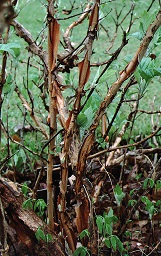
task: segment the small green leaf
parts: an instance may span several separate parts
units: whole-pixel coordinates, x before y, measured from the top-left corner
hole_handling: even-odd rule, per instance
[[[46,234],[46,241],[48,244],[51,240],[52,242],[52,235],[50,234]]]
[[[135,191],[134,189],[130,191],[130,196],[134,196],[133,195]]]
[[[21,190],[24,196],[27,196],[28,191],[28,187],[26,182],[24,182],[24,184],[22,186]]]
[[[88,238],[90,236],[90,232],[86,229],[82,231],[79,235],[80,239],[82,239],[87,236]]]
[[[125,196],[125,194],[122,190],[120,186],[117,184],[114,190],[114,193],[117,205],[120,206],[122,200]]]
[[[156,184],[156,188],[157,190],[161,189],[161,180],[157,180]]]
[[[90,255],[86,247],[82,246],[80,247],[79,247],[74,251],[73,256],[85,256]]]
[[[39,199],[35,202],[34,206],[34,210],[35,212],[38,208],[38,212],[37,215],[41,217],[42,217],[47,206],[44,200],[43,199]]]
[[[43,239],[41,240],[46,241],[45,235],[43,230],[39,227],[38,228],[35,234],[35,235],[38,241],[40,241],[40,239]]]
[[[114,215],[113,214],[113,210],[110,206],[110,209],[107,215],[109,216],[107,217],[113,217]]]
[[[148,200],[146,196],[141,196],[141,201],[146,204],[147,200]]]
[[[86,126],[88,120],[86,115],[84,113],[80,113],[77,118],[77,124],[82,127]]]
[[[155,184],[154,180],[150,178],[146,178],[144,181],[143,185],[143,189],[147,189],[147,187],[153,188]]]
[[[137,202],[137,200],[129,200],[128,202],[128,206],[134,206]]]
[[[33,209],[33,200],[34,199],[30,198],[26,200],[25,200],[22,205],[22,208],[25,209]]]

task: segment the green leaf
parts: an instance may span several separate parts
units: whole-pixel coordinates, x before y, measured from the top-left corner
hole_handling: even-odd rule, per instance
[[[26,200],[25,200],[22,205],[22,208],[25,209],[33,209],[33,200],[34,199],[30,198]]]
[[[82,246],[80,247],[79,247],[74,251],[73,256],[83,256],[90,255],[86,247]]]
[[[109,248],[111,248],[111,243],[109,238],[106,238],[104,241],[105,245]]]
[[[141,196],[141,201],[144,203],[146,203],[148,199],[146,196]]]
[[[80,113],[77,118],[77,124],[82,127],[86,126],[88,120],[86,115],[84,113]]]
[[[103,222],[103,217],[99,215],[97,215],[96,218],[96,223],[100,234],[104,233],[103,232],[103,226],[104,220]]]
[[[107,81],[107,79],[115,75],[116,74],[116,70],[112,69],[108,69],[105,73],[101,78],[99,82],[99,83],[103,83],[103,82]]]
[[[113,250],[116,251],[117,243],[116,237],[115,236],[111,236],[110,239]]]
[[[128,202],[128,206],[134,206],[137,202],[137,200],[129,200]]]
[[[79,235],[80,239],[82,239],[87,236],[88,238],[90,236],[90,232],[86,229],[82,231]]]
[[[143,185],[143,189],[147,189],[147,187],[153,188],[155,184],[154,180],[150,178],[146,178],[144,181]]]
[[[161,180],[157,180],[156,184],[156,188],[157,190],[161,189]]]
[[[122,190],[120,186],[117,184],[114,190],[114,194],[116,201],[116,202],[119,207],[122,200],[125,196],[125,194]]]
[[[26,182],[24,182],[24,184],[22,186],[21,190],[24,196],[26,197],[28,192],[28,188],[29,189]]]
[[[136,32],[133,33],[128,35],[128,37],[133,37],[139,40],[140,42],[142,39],[144,34],[140,31]]]
[[[8,43],[6,44],[0,44],[0,50],[1,52],[5,51],[11,54],[12,56],[17,57],[16,54],[19,54],[14,51],[21,48],[21,45],[16,43]]]
[[[38,228],[35,234],[35,235],[38,241],[40,241],[41,238],[43,240],[46,241],[46,238],[43,230],[39,227]]]
[[[14,157],[13,156],[15,166],[17,166],[17,165],[19,158],[17,154],[15,154]]]
[[[112,234],[113,228],[112,223],[110,224],[105,224],[103,229],[104,231],[104,236],[108,235],[111,236]]]
[[[37,212],[38,216],[42,217],[44,213],[44,209],[45,210],[47,206],[44,200],[43,199],[39,199],[35,202],[34,206],[34,210],[35,212],[38,208],[38,214]]]
[[[157,76],[161,76],[161,68],[154,68],[154,75]]]
[[[113,210],[110,206],[110,209],[107,215],[109,217],[113,217],[114,215],[113,214]]]
[[[130,191],[130,196],[134,196],[133,195],[135,191],[134,189]]]
[[[117,239],[117,246],[120,253],[122,256],[122,253],[124,250],[123,244],[119,238],[118,236]]]
[[[52,242],[52,235],[50,234],[46,234],[46,241],[48,244],[51,240]]]

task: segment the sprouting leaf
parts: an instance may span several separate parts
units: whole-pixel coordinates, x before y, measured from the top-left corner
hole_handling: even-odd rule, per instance
[[[149,218],[152,219],[152,217],[156,209],[155,208],[154,203],[149,200],[146,196],[142,196],[141,199],[141,201],[145,204],[145,208],[148,212],[149,214]]]
[[[146,203],[148,198],[145,196],[141,196],[141,201],[144,203]]]

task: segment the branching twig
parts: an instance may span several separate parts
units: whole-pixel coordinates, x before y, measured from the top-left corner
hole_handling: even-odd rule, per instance
[[[18,21],[14,20],[13,20],[11,24],[13,26],[14,26],[16,33],[16,35],[24,39],[25,43],[26,41],[29,47],[29,50],[34,54],[38,56],[42,60],[46,67],[47,67],[47,53],[39,47],[36,44],[33,39],[31,35]]]
[[[123,149],[132,147],[139,146],[141,144],[142,144],[157,134],[161,129],[161,127],[160,127],[151,134],[142,140],[138,142],[131,144],[120,146],[113,148],[109,148],[101,151],[92,155],[89,155],[87,158],[87,159],[91,159],[99,156],[108,152],[115,151],[119,149]]]

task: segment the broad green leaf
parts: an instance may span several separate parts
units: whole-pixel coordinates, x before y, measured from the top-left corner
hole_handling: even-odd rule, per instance
[[[109,239],[110,238],[106,238],[104,241],[105,245],[109,248],[111,248],[111,243]]]
[[[133,33],[128,35],[128,37],[133,37],[139,40],[140,42],[142,39],[144,34],[140,31],[136,32]]]
[[[117,247],[121,255],[122,255],[122,253],[124,250],[123,244],[119,238],[118,236],[117,239]]]
[[[110,239],[113,250],[116,251],[117,243],[116,237],[115,236],[111,236]]]
[[[15,49],[20,49],[21,47],[21,45],[16,43],[9,43],[5,44],[0,44],[0,50],[1,52],[5,51],[9,53],[13,56],[16,57],[16,54]]]
[[[113,224],[112,226],[113,223],[109,224],[105,224],[103,227],[104,235],[106,236],[107,235],[111,236],[113,231]]]
[[[103,222],[103,217],[99,215],[97,215],[96,218],[96,223],[100,234],[104,233],[103,232],[103,224],[104,220]]]

